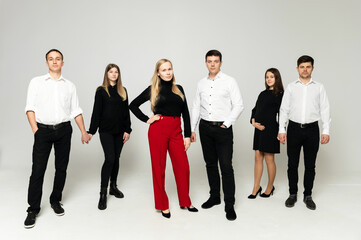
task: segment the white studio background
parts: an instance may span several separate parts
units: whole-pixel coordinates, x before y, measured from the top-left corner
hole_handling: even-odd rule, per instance
[[[64,55],[63,75],[76,85],[87,129],[90,122],[95,90],[102,82],[105,67],[109,62],[120,65],[123,82],[132,100],[149,85],[156,61],[162,58],[168,58],[173,62],[176,79],[185,89],[189,107],[191,112],[197,82],[208,73],[204,63],[204,54],[211,49],[219,49],[223,55],[222,71],[236,78],[242,93],[245,109],[234,127],[234,165],[237,185],[243,184],[251,190],[253,182],[253,129],[248,120],[258,95],[264,88],[264,72],[269,66],[280,69],[284,86],[297,79],[296,60],[300,55],[311,55],[315,60],[313,79],[324,84],[331,104],[331,140],[329,144],[320,147],[317,163],[316,189],[319,183],[336,184],[360,184],[361,162],[358,158],[360,125],[358,121],[361,117],[359,109],[361,84],[359,79],[361,47],[361,34],[359,27],[361,20],[361,2],[357,0],[336,1],[316,0],[293,1],[277,0],[273,1],[209,0],[197,1],[147,0],[120,1],[112,0],[94,1],[76,0],[50,1],[0,0],[0,105],[1,109],[0,126],[0,189],[11,186],[12,180],[1,178],[3,172],[10,172],[24,189],[30,175],[33,138],[24,110],[28,85],[31,78],[47,73],[44,54],[51,48],[58,48]],[[133,131],[130,140],[122,149],[120,174],[122,181],[135,181],[137,176],[146,175],[147,182],[139,181],[139,190],[144,188],[152,195],[150,161],[146,125],[131,114]],[[94,188],[98,192],[100,167],[103,160],[103,154],[97,134],[89,145],[81,146],[79,129],[72,120],[74,132],[66,187],[81,188],[84,182],[94,182]],[[191,169],[191,187],[204,192],[208,189],[200,143],[196,141],[188,152]],[[286,146],[282,146],[280,155],[275,156],[278,165],[276,183],[280,187],[287,188],[286,170],[287,166]],[[26,190],[18,195],[24,198],[24,204],[17,207],[26,209]],[[149,103],[141,108],[150,113]],[[45,184],[51,188],[51,175]],[[266,171],[262,181],[266,184]],[[173,179],[172,174],[167,174],[167,178]],[[167,180],[171,187],[174,180]],[[52,156],[49,161],[50,167],[53,161]],[[171,165],[168,161],[168,173]]]

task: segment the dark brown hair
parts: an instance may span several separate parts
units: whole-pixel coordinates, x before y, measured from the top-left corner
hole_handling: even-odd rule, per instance
[[[284,91],[284,89],[282,81],[281,75],[278,69],[274,68],[270,68],[266,70],[265,75],[265,80],[266,78],[267,72],[270,72],[274,74],[275,80],[274,86],[273,88],[273,92],[276,96]],[[270,88],[267,84],[266,80],[265,83],[266,89],[268,89]]]

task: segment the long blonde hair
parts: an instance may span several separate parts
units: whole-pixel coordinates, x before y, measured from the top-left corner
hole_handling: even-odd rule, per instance
[[[150,99],[151,105],[151,109],[154,113],[154,109],[158,99],[159,99],[159,93],[161,89],[161,79],[158,75],[160,66],[168,61],[171,65],[173,69],[173,66],[170,60],[164,59],[160,59],[156,64],[154,73],[152,78],[151,79],[151,92]],[[175,79],[174,74],[173,72],[172,85],[172,91],[175,95],[176,94],[181,97],[184,102],[184,96],[182,92],[180,91],[175,82]]]
[[[113,68],[116,68],[119,74],[118,77],[116,84],[117,86],[117,91],[120,96],[121,96],[123,101],[125,101],[127,98],[125,89],[122,84],[121,77],[120,69],[119,68],[116,64],[111,63],[107,65],[105,70],[103,84],[98,88],[103,88],[107,93],[110,98],[110,92],[109,94],[108,88],[110,85],[110,81],[108,78],[108,71]]]

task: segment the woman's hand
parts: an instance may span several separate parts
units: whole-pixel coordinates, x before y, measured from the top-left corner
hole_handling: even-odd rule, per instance
[[[257,122],[255,122],[251,124],[253,125],[253,126],[259,130],[262,131],[265,129],[265,126],[264,126]]]
[[[147,123],[150,124],[154,123],[154,122],[159,120],[160,118],[160,116],[158,115],[153,115],[152,117],[148,119]]]
[[[186,137],[188,138],[184,138],[184,142],[185,150],[186,152],[190,146],[191,142],[191,141],[190,137]]]
[[[124,131],[123,138],[123,143],[125,143],[129,140],[130,136],[130,134],[125,132]]]

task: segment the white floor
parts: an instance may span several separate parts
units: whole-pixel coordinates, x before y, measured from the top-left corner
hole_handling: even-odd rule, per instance
[[[88,174],[85,172],[98,172],[96,167],[90,167],[82,172],[74,172],[69,169],[67,182],[62,202],[66,212],[64,216],[59,217],[55,215],[49,205],[48,200],[52,185],[53,170],[50,162],[45,179],[41,214],[37,218],[35,227],[31,229],[24,229],[23,224],[26,214],[27,205],[26,201],[27,183],[30,172],[29,168],[1,167],[0,174],[1,193],[0,202],[0,213],[1,239],[24,239],[28,240],[57,239],[103,239],[107,238],[122,239],[224,239],[225,237],[235,239],[361,239],[361,185],[359,176],[352,177],[348,176],[348,180],[357,184],[335,184],[316,181],[313,197],[317,205],[317,210],[313,211],[307,209],[302,201],[302,195],[299,193],[299,200],[293,208],[285,208],[284,202],[288,195],[287,182],[283,174],[277,177],[275,194],[268,199],[258,198],[254,200],[247,200],[252,184],[251,179],[244,180],[241,176],[236,176],[237,181],[236,210],[238,217],[233,223],[225,219],[224,203],[207,210],[201,209],[200,205],[208,198],[208,186],[204,174],[192,174],[191,185],[191,196],[193,204],[200,210],[197,214],[179,208],[172,174],[167,169],[167,190],[170,201],[172,218],[168,219],[162,217],[160,213],[154,210],[153,196],[150,172],[143,174],[120,173],[119,181],[119,187],[125,194],[125,199],[117,199],[112,196],[108,196],[108,208],[103,211],[97,209],[99,187],[98,176]]]

